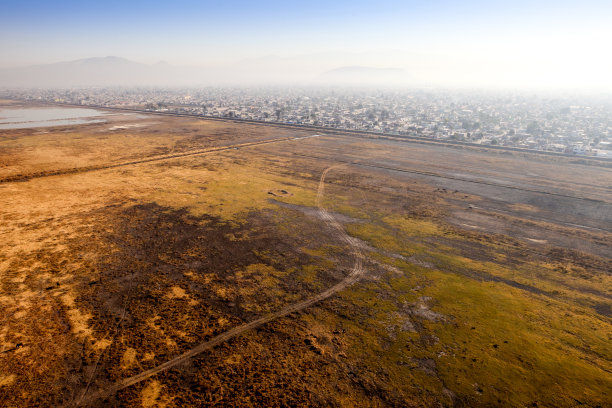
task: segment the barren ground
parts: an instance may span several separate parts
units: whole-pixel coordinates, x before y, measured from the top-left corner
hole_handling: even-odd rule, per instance
[[[103,124],[0,131],[0,405],[7,406],[493,406],[602,407],[612,405],[612,259],[612,181],[610,168],[573,159],[333,135],[303,138],[313,133],[273,127],[169,117],[138,117],[116,114]]]

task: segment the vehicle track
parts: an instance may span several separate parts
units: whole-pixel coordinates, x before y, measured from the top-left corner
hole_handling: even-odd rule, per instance
[[[351,254],[354,258],[354,264],[350,272],[343,280],[324,291],[310,298],[288,306],[278,311],[250,322],[240,325],[196,346],[180,355],[157,366],[133,376],[117,382],[113,385],[81,399],[76,405],[87,405],[97,400],[111,396],[120,390],[147,379],[159,373],[172,368],[186,361],[195,356],[247,331],[254,329],[279,318],[304,309],[329,297],[358,281],[365,273],[363,262],[365,258],[356,239],[348,235],[343,228],[323,206],[323,201],[326,175],[333,169],[347,164],[340,164],[325,169],[320,178],[316,200],[319,214],[327,226],[331,228],[336,236],[350,246]]]
[[[453,180],[514,190],[551,196],[574,199],[606,204],[612,204],[612,202],[599,199],[567,194],[551,191],[540,190],[527,188],[514,185],[509,185],[491,182],[477,179],[473,179],[428,171],[406,168],[402,168],[371,163],[361,161],[357,163],[346,159],[313,155],[298,153],[292,153],[293,156],[337,162],[347,164],[353,164],[357,166],[362,167],[393,171],[403,173],[408,173],[443,179]]]
[[[245,142],[237,144],[214,147],[206,149],[193,150],[180,153],[151,157],[119,163],[100,165],[96,165],[72,168],[51,170],[33,173],[19,174],[0,178],[0,184],[7,183],[28,181],[32,179],[61,175],[76,174],[128,166],[175,159],[186,157],[202,155],[244,147],[248,147],[293,140],[295,140],[295,137],[284,137],[257,141]]]

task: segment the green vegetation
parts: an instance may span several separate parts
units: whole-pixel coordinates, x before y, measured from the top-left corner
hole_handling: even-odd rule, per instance
[[[504,237],[489,238],[485,248],[489,261],[478,261],[482,254],[474,247],[473,258],[460,255],[455,246],[463,249],[481,240],[454,234],[444,225],[390,215],[373,219],[368,223],[348,225],[349,233],[369,243],[382,252],[369,257],[402,270],[402,274],[385,273],[379,280],[348,289],[342,295],[343,299],[362,311],[368,317],[358,325],[346,323],[353,331],[350,336],[355,339],[352,350],[369,365],[384,370],[393,389],[402,381],[413,384],[434,394],[446,395],[441,388],[449,389],[455,398],[470,406],[573,406],[577,404],[605,406],[612,389],[610,375],[612,356],[610,345],[611,319],[593,312],[592,304],[606,299],[580,289],[593,289],[610,280],[610,274],[589,272],[574,263],[563,263],[564,273],[559,273],[560,265],[515,258],[508,264]],[[429,268],[383,255],[390,252],[407,258],[416,254],[426,254],[433,267]],[[430,299],[431,306],[419,311],[418,298]],[[411,321],[406,331],[397,331],[406,315]],[[449,244],[439,244],[437,238],[451,239]],[[525,286],[514,288],[514,283]]]

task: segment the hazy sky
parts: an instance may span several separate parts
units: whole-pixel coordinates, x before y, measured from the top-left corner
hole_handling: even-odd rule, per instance
[[[146,63],[162,61],[178,65],[219,65],[269,56],[277,56],[302,64],[307,60],[313,70],[349,65],[402,68],[419,83],[474,86],[519,86],[601,88],[612,90],[612,1],[577,0],[573,1],[435,1],[250,1],[26,1],[0,3],[0,66],[5,67],[47,63],[97,56],[115,55]]]

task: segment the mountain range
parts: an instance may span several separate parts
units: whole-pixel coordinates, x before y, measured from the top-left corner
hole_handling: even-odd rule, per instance
[[[241,61],[223,66],[209,67],[194,67],[176,66],[163,62],[152,64],[145,64],[114,56],[107,56],[16,68],[0,69],[0,87],[78,87],[101,86],[196,86],[242,84],[320,84],[359,85],[388,84],[403,81],[406,76],[403,70],[395,68],[379,68],[364,66],[343,66],[323,71],[324,64],[311,62],[306,57],[284,58],[272,56]]]

